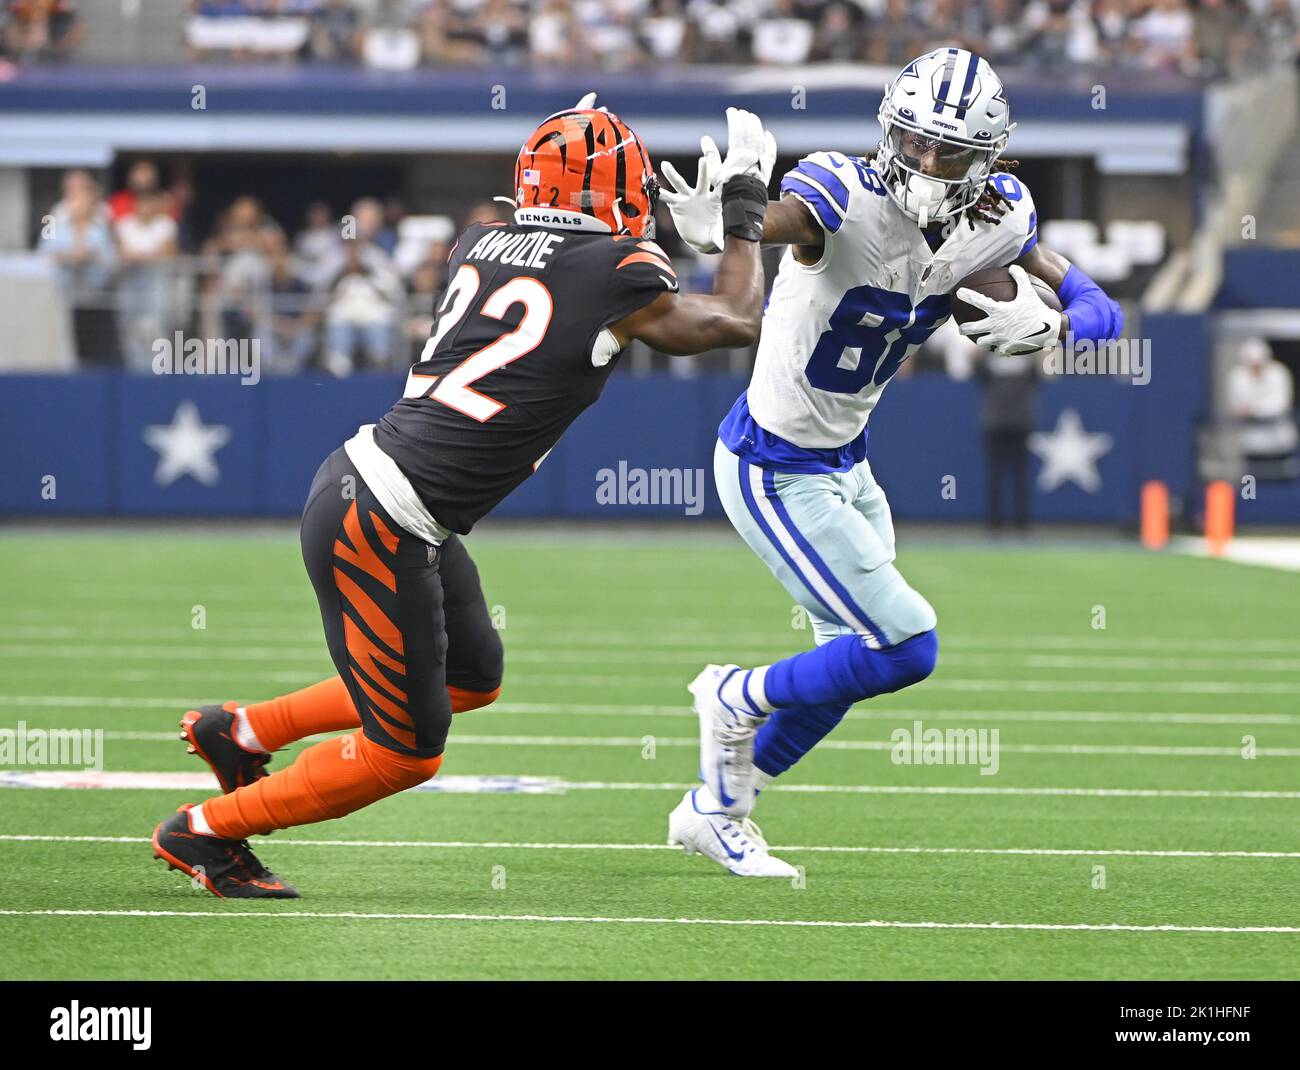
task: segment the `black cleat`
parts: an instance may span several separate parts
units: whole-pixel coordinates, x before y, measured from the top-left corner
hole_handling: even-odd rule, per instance
[[[186,805],[155,829],[152,840],[155,857],[162,859],[170,869],[176,869],[199,881],[213,894],[221,898],[264,898],[275,899],[300,898],[299,893],[268,870],[252,852],[246,839],[238,841],[197,833],[191,828],[188,812],[193,806]]]
[[[227,794],[267,776],[265,767],[272,757],[269,753],[249,751],[236,742],[234,731],[234,712],[238,704],[227,702],[224,706],[208,705],[186,712],[180,722],[182,730],[181,740],[189,744],[188,752],[199,756],[207,763],[216,777],[223,793]]]

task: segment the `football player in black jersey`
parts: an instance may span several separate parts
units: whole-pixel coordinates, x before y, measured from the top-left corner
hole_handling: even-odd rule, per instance
[[[295,898],[298,893],[267,870],[248,848],[247,836],[338,817],[427,780],[437,772],[453,712],[488,704],[499,695],[504,655],[462,535],[536,469],[570,423],[598,398],[624,346],[636,338],[665,353],[684,354],[751,344],[759,333],[764,289],[759,247],[776,144],[754,114],[728,109],[729,147],[716,182],[722,189],[725,241],[712,295],[681,294],[670,259],[651,238],[658,187],[649,155],[635,131],[589,98],[545,120],[527,140],[516,159],[513,224],[471,224],[450,256],[448,284],[429,340],[394,408],[325,459],[312,484],[302,518],[301,544],[338,676],[291,695],[249,705],[204,706],[184,714],[182,739],[213,768],[224,794],[196,806],[186,806],[156,827],[154,854],[222,897]],[[268,776],[270,753],[298,738],[352,728],[303,751],[292,765]]]

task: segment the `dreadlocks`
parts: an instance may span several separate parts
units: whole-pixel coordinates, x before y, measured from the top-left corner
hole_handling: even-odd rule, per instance
[[[967,208],[963,214],[966,218],[969,226],[974,229],[975,220],[994,225],[1010,207],[1011,203],[1002,191],[991,181],[987,181],[976,203]],[[990,173],[1008,172],[1018,168],[1020,161],[997,158]]]

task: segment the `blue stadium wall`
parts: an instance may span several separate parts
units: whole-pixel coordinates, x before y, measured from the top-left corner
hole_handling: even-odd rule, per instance
[[[241,385],[234,377],[137,377],[105,373],[58,377],[0,378],[0,452],[6,477],[0,481],[0,512],[14,516],[296,516],[319,461],[361,425],[379,417],[401,392],[400,376],[360,376],[344,381],[312,376]],[[1051,432],[1066,409],[1075,411],[1087,433],[1109,435],[1110,446],[1096,462],[1100,485],[1090,492],[1070,481],[1052,490],[1035,489],[1032,515],[1042,521],[1130,522],[1136,518],[1141,482],[1158,477],[1188,503],[1197,497],[1194,448],[1196,428],[1205,416],[1209,385],[1206,317],[1148,315],[1142,329],[1152,341],[1152,380],[1145,386],[1095,377],[1063,377],[1048,382],[1040,393],[1038,428]],[[579,419],[537,472],[498,509],[497,516],[619,520],[683,516],[683,505],[601,504],[596,494],[601,469],[704,469],[706,485],[703,516],[721,516],[710,472],[716,426],[746,382],[729,377],[614,376],[600,402]],[[978,384],[920,375],[894,382],[872,420],[869,447],[873,465],[900,520],[979,520],[985,513],[985,478]],[[224,426],[227,442],[213,453],[217,479],[207,486],[188,473],[166,483],[159,480],[159,454],[145,440],[146,427],[170,425],[184,402],[192,402],[204,426]],[[1275,499],[1265,484],[1257,501],[1241,503],[1241,521],[1296,521],[1295,501]]]

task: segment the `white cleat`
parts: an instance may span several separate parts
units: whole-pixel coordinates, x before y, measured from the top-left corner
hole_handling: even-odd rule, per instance
[[[750,819],[735,819],[723,813],[699,811],[696,801],[696,789],[687,792],[669,817],[669,846],[683,846],[687,854],[701,854],[717,862],[735,875],[750,877],[769,877],[792,878],[799,874],[795,867],[769,854],[767,844],[757,826]]]
[[[688,687],[694,698],[693,706],[700,721],[700,777],[729,816],[740,818],[747,817],[753,808],[756,796],[753,757],[756,730],[766,718],[748,714],[725,703],[720,696],[721,686],[732,674],[741,671],[738,666],[707,665]]]

